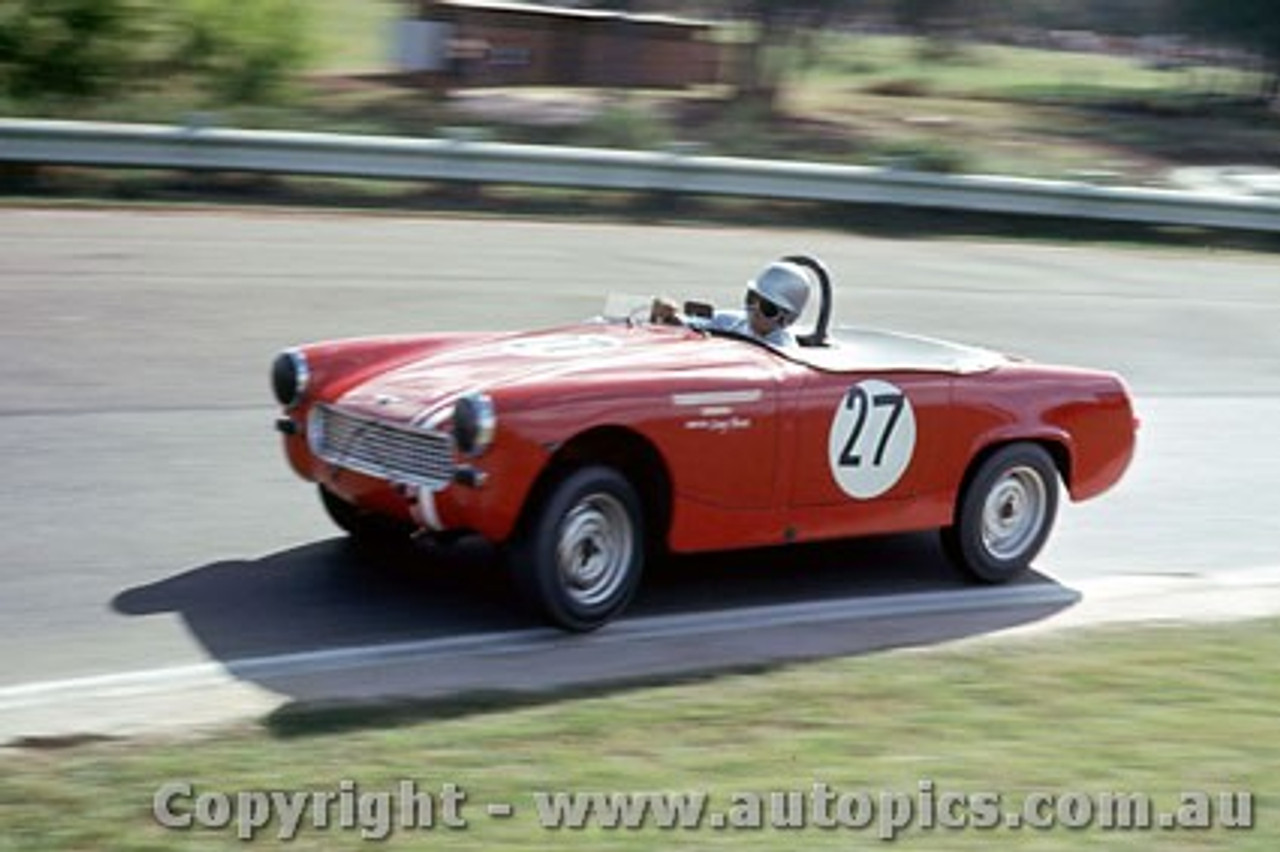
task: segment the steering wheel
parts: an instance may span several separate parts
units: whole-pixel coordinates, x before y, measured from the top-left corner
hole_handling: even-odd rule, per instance
[[[830,273],[822,262],[814,257],[806,255],[793,255],[782,258],[783,262],[790,262],[804,267],[814,272],[819,284],[820,296],[819,312],[813,331],[808,334],[797,336],[797,342],[803,347],[819,347],[826,346],[832,306],[832,289]]]

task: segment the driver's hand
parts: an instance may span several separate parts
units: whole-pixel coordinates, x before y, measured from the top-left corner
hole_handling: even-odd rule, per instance
[[[664,297],[657,297],[652,302],[650,314],[650,322],[657,324],[670,325],[681,325],[682,321],[679,315],[678,305],[672,300]]]

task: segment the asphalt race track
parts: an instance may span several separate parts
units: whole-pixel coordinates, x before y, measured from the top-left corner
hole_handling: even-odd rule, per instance
[[[823,256],[837,276],[837,320],[970,341],[1048,361],[1116,369],[1130,380],[1142,419],[1139,458],[1120,489],[1093,503],[1063,506],[1055,536],[1028,583],[1063,589],[1097,576],[1226,572],[1280,565],[1280,264],[1270,256],[1177,249],[1075,247],[990,241],[873,239],[818,231],[571,224],[260,212],[9,210],[0,211],[0,519],[0,687],[211,662],[218,663],[397,642],[460,640],[532,627],[485,551],[359,553],[326,520],[310,487],[294,479],[279,455],[266,372],[275,351],[297,341],[398,331],[538,326],[593,315],[609,291],[673,294],[735,303],[748,276],[773,256],[805,250]],[[628,621],[887,595],[943,594],[964,589],[929,535],[676,560],[651,576]],[[945,626],[918,618],[909,630],[869,629],[863,646],[962,636],[1039,614],[1032,608]],[[614,649],[578,647],[576,665],[607,671]]]

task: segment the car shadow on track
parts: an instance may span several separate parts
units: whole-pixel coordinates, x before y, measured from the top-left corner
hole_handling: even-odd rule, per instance
[[[217,562],[121,592],[113,601],[114,610],[131,617],[175,612],[210,655],[237,676],[287,697],[296,709],[322,703],[398,696],[481,709],[493,702],[465,699],[476,694],[510,696],[628,685],[904,646],[929,644],[991,632],[1043,618],[1072,604],[1074,594],[1032,571],[1019,584],[1054,591],[1022,605],[979,608],[961,613],[907,613],[762,626],[749,620],[700,635],[700,622],[765,607],[922,594],[937,598],[973,589],[942,554],[935,535],[903,535],[703,556],[671,557],[651,567],[627,617],[593,634],[578,637],[544,629],[521,605],[493,550],[479,542],[363,549],[342,538],[319,541],[252,560]],[[286,655],[332,656],[350,648],[414,642],[434,649],[427,660],[402,659],[298,673],[296,667],[256,664]],[[512,632],[517,636],[476,647],[494,634]],[[645,625],[664,624],[657,634]]]

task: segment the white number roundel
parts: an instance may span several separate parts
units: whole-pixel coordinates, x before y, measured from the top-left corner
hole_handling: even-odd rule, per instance
[[[874,498],[890,490],[899,480],[911,461],[916,441],[916,425],[913,408],[907,395],[895,385],[879,380],[866,380],[850,387],[837,406],[829,431],[828,456],[832,476],[845,493],[856,499]]]

